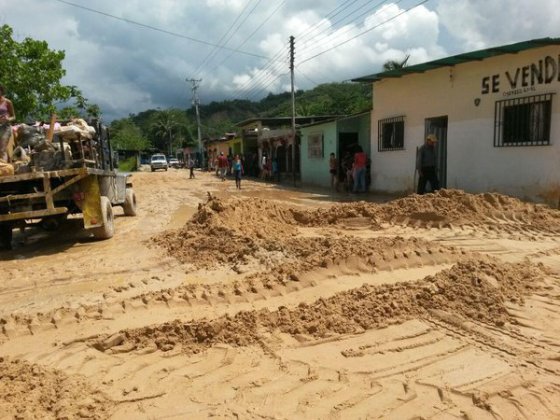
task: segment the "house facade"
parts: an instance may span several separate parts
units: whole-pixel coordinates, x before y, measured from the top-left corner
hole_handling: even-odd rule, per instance
[[[417,149],[428,134],[435,134],[438,139],[438,167],[440,182],[443,187],[462,189],[469,192],[499,192],[533,200],[557,203],[560,195],[560,66],[560,39],[545,38],[468,53],[359,78],[353,81],[373,83],[374,105],[371,115],[372,175],[372,188],[379,191],[394,192],[414,191],[416,179],[415,162]]]
[[[243,144],[244,156],[251,175],[257,176],[262,168],[263,156],[276,161],[280,175],[285,177],[300,173],[300,151],[301,153],[299,127],[303,124],[308,124],[317,121],[321,121],[334,118],[330,116],[299,116],[295,118],[296,128],[296,135],[294,140],[291,117],[253,118],[239,122],[236,126],[241,129],[241,140]],[[294,156],[295,165],[291,165]]]
[[[352,157],[359,146],[370,156],[370,124],[371,120],[369,112],[356,115],[343,117],[317,123],[305,125],[300,128],[301,134],[301,184],[325,187],[330,187],[329,161],[331,153],[335,153],[338,163],[338,173],[339,181],[343,181],[344,174],[343,163],[345,157]]]

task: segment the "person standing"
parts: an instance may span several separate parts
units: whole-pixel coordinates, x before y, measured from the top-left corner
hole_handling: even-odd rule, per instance
[[[5,97],[5,88],[0,84],[0,160],[6,163],[8,162],[8,151],[10,144],[13,140],[13,136],[11,124],[15,119],[15,113],[13,105],[11,101]]]
[[[235,155],[235,157],[232,163],[233,172],[235,177],[236,188],[241,190],[241,177],[243,174],[243,164],[241,159],[239,155]]]
[[[220,154],[218,158],[218,165],[219,175],[223,182],[225,179],[228,167],[228,160],[226,156],[225,157],[223,152],[220,152]]]
[[[366,191],[365,176],[366,167],[367,161],[367,155],[359,145],[358,147],[358,151],[354,154],[353,171],[354,182],[353,189],[354,193]]]
[[[334,152],[330,154],[329,165],[329,171],[331,179],[331,189],[335,189],[338,190],[338,181],[337,177],[338,167],[338,161]]]
[[[418,172],[419,177],[417,189],[417,194],[424,194],[426,189],[426,183],[429,182],[432,189],[434,192],[440,188],[437,173],[437,151],[436,147],[437,139],[435,135],[429,134],[426,138],[425,142],[418,150],[416,162],[416,169]]]
[[[189,169],[190,173],[189,175],[189,179],[193,179],[195,178],[194,171],[195,161],[191,158],[193,157],[189,157],[187,165]]]

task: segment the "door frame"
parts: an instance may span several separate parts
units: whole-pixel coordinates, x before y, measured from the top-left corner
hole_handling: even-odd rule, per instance
[[[437,166],[438,178],[441,188],[447,188],[447,153],[448,149],[447,145],[448,115],[425,118],[425,137],[430,134],[434,134],[437,139]]]

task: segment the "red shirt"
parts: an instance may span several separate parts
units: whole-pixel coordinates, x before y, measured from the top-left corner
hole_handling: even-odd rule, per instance
[[[226,168],[229,166],[227,158],[223,155],[220,155],[218,158],[218,167],[222,168]]]
[[[365,153],[363,152],[359,152],[354,155],[354,167],[357,168],[362,168],[366,167],[367,159],[367,157]]]

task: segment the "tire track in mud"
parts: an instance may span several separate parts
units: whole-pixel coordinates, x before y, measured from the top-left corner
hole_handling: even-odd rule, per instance
[[[461,249],[412,238],[359,239],[353,233],[388,234],[396,229],[424,236],[425,232],[482,236],[482,242],[491,237],[549,242],[556,222],[552,214],[492,195],[475,198],[449,191],[425,198],[415,197],[392,207],[359,203],[318,211],[290,211],[261,202],[257,215],[248,207],[219,203],[204,205],[188,227],[164,235],[163,244],[170,255],[182,262],[193,251],[193,262],[205,268],[224,264],[237,273],[237,282],[186,285],[119,299],[118,294],[130,293],[128,285],[120,285],[100,304],[6,317],[0,320],[7,341],[2,348],[14,356],[88,378],[90,391],[119,397],[108,402],[114,417],[171,414],[187,417],[199,415],[290,417],[364,417],[376,414],[403,418],[415,413],[427,417],[445,414],[456,417],[479,418],[551,417],[560,415],[554,359],[542,364],[547,337],[537,333],[548,325],[532,318],[528,305],[541,294],[553,319],[559,315],[553,303],[557,292],[545,268],[527,263],[509,264]],[[488,216],[458,226],[454,218],[462,211],[471,217]],[[79,323],[82,337],[69,338],[64,326]],[[54,344],[53,348],[26,346],[39,340]],[[329,229],[343,226],[351,234],[335,235]],[[525,382],[524,375],[535,370],[539,378]],[[130,320],[140,328],[118,328]],[[514,209],[504,217],[492,211]],[[411,273],[431,274],[418,281]],[[481,213],[480,201],[490,203]],[[547,234],[544,223],[553,226]]]
[[[120,345],[132,342],[138,348],[144,347],[146,343],[154,344],[160,349],[169,350],[179,345],[187,352],[198,352],[219,342],[239,346],[259,343],[260,330],[271,332],[277,330],[292,335],[302,334],[317,338],[340,334],[357,333],[371,328],[376,329],[417,317],[425,317],[435,310],[450,312],[458,316],[501,327],[512,320],[505,306],[506,301],[523,302],[524,297],[539,289],[539,279],[545,275],[544,269],[527,263],[511,265],[473,260],[458,263],[449,269],[415,282],[375,285],[366,285],[337,294],[329,298],[322,298],[311,304],[302,303],[292,310],[282,306],[278,310],[242,311],[233,316],[226,315],[216,319],[188,322],[175,321],[143,329],[124,331],[118,334],[118,341],[113,337],[103,337],[91,344],[103,352],[115,346],[116,341]]]
[[[321,249],[329,249],[335,241],[311,240],[315,252],[319,249],[318,256],[306,259],[302,262],[291,262],[279,265],[275,264],[266,272],[250,273],[233,282],[207,285],[198,283],[144,293],[119,300],[118,295],[135,285],[114,285],[112,294],[100,304],[84,305],[77,308],[61,308],[34,314],[17,313],[0,318],[0,327],[6,338],[12,338],[23,335],[36,334],[49,329],[59,329],[70,323],[81,323],[95,320],[104,321],[126,316],[132,312],[153,310],[158,308],[176,316],[183,312],[182,317],[202,317],[198,312],[212,315],[226,307],[229,313],[234,313],[236,309],[251,309],[255,304],[262,307],[279,306],[288,295],[294,306],[300,301],[312,301],[321,296],[329,296],[337,292],[358,287],[365,283],[375,284],[381,282],[410,281],[410,276],[405,274],[406,270],[417,269],[421,273],[431,273],[447,267],[454,262],[464,260],[470,257],[467,253],[445,246],[432,246],[428,243],[414,238],[407,240],[400,238],[380,238],[355,244],[336,254],[336,260],[326,259],[320,255]],[[305,251],[310,248],[304,239]],[[314,245],[322,242],[323,247]],[[359,248],[362,255],[355,252]],[[345,239],[344,245],[350,242]]]

